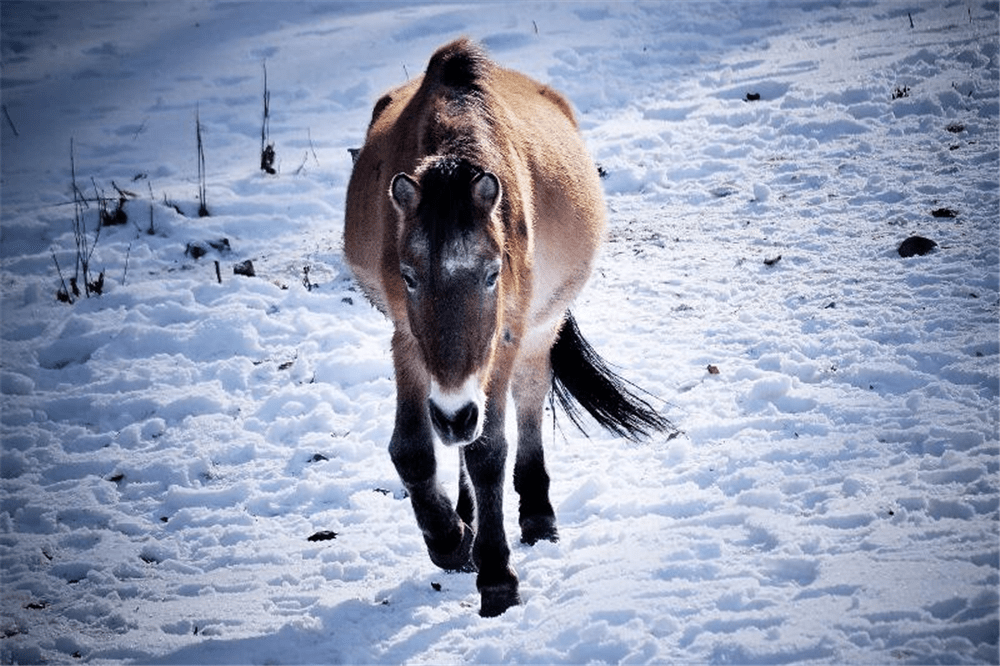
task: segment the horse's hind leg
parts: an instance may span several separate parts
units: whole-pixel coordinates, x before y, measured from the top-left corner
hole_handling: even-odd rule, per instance
[[[518,432],[517,454],[514,470],[514,487],[520,498],[519,515],[522,542],[531,545],[540,540],[558,541],[558,534],[554,511],[549,499],[550,480],[545,466],[541,426],[545,400],[551,384],[551,370],[547,348],[544,353],[537,353],[530,357],[520,359],[514,374],[512,389],[517,414]]]

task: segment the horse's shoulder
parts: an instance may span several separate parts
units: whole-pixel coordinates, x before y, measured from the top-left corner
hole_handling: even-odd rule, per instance
[[[571,103],[561,94],[553,88],[517,71],[497,67],[491,82],[491,91],[500,99],[504,100],[520,115],[530,115],[536,119],[568,121],[574,130],[578,127]]]

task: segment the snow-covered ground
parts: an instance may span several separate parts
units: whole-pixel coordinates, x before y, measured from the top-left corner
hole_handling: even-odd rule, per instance
[[[2,18],[2,271],[2,455],[0,459],[0,660],[21,663],[582,663],[998,663],[1000,400],[1000,186],[1000,9],[997,2],[545,3],[4,3]],[[546,442],[561,542],[517,545],[516,496],[508,489],[507,525],[524,603],[496,619],[480,619],[473,575],[440,572],[431,563],[386,451],[395,403],[387,323],[354,289],[340,253],[345,186],[374,101],[383,90],[421,72],[433,48],[462,33],[483,41],[495,59],[565,91],[576,107],[587,143],[604,172],[611,229],[605,252],[574,312],[589,340],[627,376],[653,393],[683,434],[631,445],[592,428],[587,438],[558,415]],[[97,206],[83,210],[94,276],[104,271],[104,294],[61,303],[54,254],[67,281],[75,269],[70,141],[78,186],[87,197],[126,189],[128,224],[96,231]],[[278,175],[258,170],[265,61]],[[196,114],[204,143],[209,217],[197,217]],[[895,249],[911,234],[936,240],[935,252],[902,259]],[[250,259],[257,276],[234,276],[233,266]],[[185,252],[190,242],[208,248],[200,259]]]

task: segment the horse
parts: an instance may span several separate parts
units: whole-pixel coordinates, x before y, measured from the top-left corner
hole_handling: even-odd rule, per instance
[[[362,149],[356,153],[345,205],[344,256],[363,294],[394,324],[391,346],[397,394],[394,428],[388,447],[433,563],[446,570],[476,572],[482,617],[497,616],[520,602],[517,574],[509,564],[510,551],[503,525],[503,494],[506,460],[505,413],[510,392],[516,412],[517,444],[513,475],[523,544],[559,539],[543,451],[541,424],[547,396],[552,395],[582,428],[581,407],[612,432],[637,440],[664,429],[669,422],[629,388],[630,383],[615,374],[584,339],[568,307],[588,280],[605,233],[605,213],[599,174],[584,145],[570,103],[554,89],[493,63],[479,45],[463,37],[436,50],[422,75],[388,92],[375,103]],[[454,506],[438,481],[434,438],[459,453],[459,495]]]

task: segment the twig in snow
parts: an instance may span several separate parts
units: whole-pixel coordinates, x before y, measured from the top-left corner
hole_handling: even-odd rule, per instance
[[[145,130],[148,120],[148,117],[144,118],[138,129],[137,129],[133,135],[133,141],[137,140],[138,136]]]
[[[273,142],[269,142],[269,126],[270,116],[269,109],[270,93],[267,83],[267,77],[266,60],[262,63],[263,71],[263,82],[264,86],[263,99],[263,113],[261,133],[261,148],[260,169],[271,176],[277,173],[274,167],[274,163],[276,156]]]
[[[304,170],[310,156],[311,155],[316,165],[319,166],[318,154],[316,153],[313,141],[311,137],[311,132],[310,128],[307,128],[307,137],[309,144],[309,148],[305,153],[302,161],[295,171],[295,175],[300,175]]]
[[[75,172],[75,157],[74,142],[71,137],[71,175],[74,198],[74,216],[73,227],[76,250],[76,267],[74,277],[70,279],[70,284],[73,288],[73,294],[79,295],[78,283],[82,271],[85,294],[89,297],[92,292],[99,295],[103,290],[103,271],[96,280],[90,280],[90,262],[101,234],[101,224],[97,225],[93,241],[88,240],[83,211],[87,207],[86,200],[76,181]]]
[[[200,111],[196,109],[196,132],[198,159],[199,200],[199,206],[198,213],[199,217],[206,217],[210,215],[207,205],[207,193],[205,159],[200,120]]]
[[[135,198],[135,194],[131,192],[122,190],[112,181],[112,186],[119,194],[118,202],[114,211],[109,211],[107,203],[108,199],[103,197],[103,192],[99,198],[101,224],[105,226],[122,225],[127,223],[128,217],[124,209],[125,202],[130,198]]]
[[[5,104],[2,107],[3,114],[13,133],[16,138],[19,134],[10,116],[7,108]]]
[[[311,135],[311,129],[307,127],[307,137],[309,144],[309,148],[315,162],[319,165],[319,161],[318,158]]]
[[[121,280],[121,285],[124,287],[126,283],[130,254],[131,246],[130,242],[127,248],[122,279]]]
[[[154,198],[151,183],[147,182],[149,190],[150,199],[149,210],[149,227],[146,233],[149,235],[155,235],[154,222],[154,205],[153,207]]]
[[[303,267],[303,279],[302,284],[306,287],[307,291],[311,292],[314,288],[318,288],[320,286],[317,284],[312,282],[309,276],[310,271],[310,267],[307,265]]]
[[[60,280],[61,286],[57,293],[57,299],[62,302],[69,303],[73,303],[73,298],[70,292],[63,275],[57,258],[53,249],[51,252]]]
[[[163,198],[163,204],[168,207],[172,208],[177,213],[182,216],[184,216],[184,213],[179,206],[175,203],[169,200],[166,193],[164,191]]]

